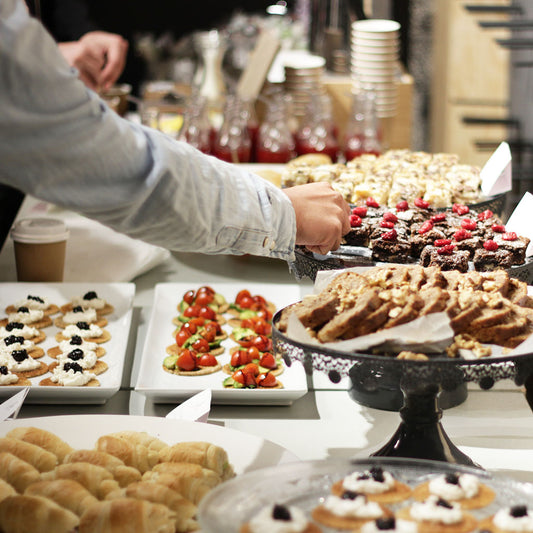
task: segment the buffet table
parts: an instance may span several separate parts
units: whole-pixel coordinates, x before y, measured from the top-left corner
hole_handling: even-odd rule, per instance
[[[367,457],[389,440],[400,420],[397,412],[374,409],[357,404],[349,395],[349,379],[333,385],[324,374],[314,371],[307,379],[308,392],[290,405],[211,405],[208,422],[267,439],[286,449],[299,459]],[[184,282],[193,286],[230,282],[243,284],[258,282],[296,287],[301,297],[312,290],[311,281],[296,282],[285,262],[256,257],[208,256],[189,253],[172,253],[159,264],[132,280],[136,287],[130,332],[126,350],[124,371],[120,390],[103,404],[24,404],[17,418],[75,414],[113,414],[164,417],[176,407],[176,403],[156,403],[133,389],[139,372],[139,362],[152,309],[155,284],[169,282]],[[533,462],[530,457],[533,446],[533,414],[522,392],[514,384],[504,381],[487,391],[480,390],[477,384],[469,385],[467,400],[459,406],[444,410],[442,423],[445,430],[456,445],[477,463],[489,470],[506,474],[520,481],[533,481]],[[15,282],[16,277],[12,242],[8,238],[0,254],[0,281]],[[18,217],[31,211],[36,201],[26,198]],[[68,246],[78,245],[71,241]]]

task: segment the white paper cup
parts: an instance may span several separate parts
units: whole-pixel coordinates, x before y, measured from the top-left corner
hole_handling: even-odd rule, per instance
[[[67,239],[70,233],[63,221],[56,219],[44,218],[28,218],[19,220],[11,230],[11,238],[13,238],[18,281],[54,282],[63,281]]]

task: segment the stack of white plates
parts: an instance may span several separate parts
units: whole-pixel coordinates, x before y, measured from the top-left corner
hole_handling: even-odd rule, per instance
[[[399,73],[399,56],[400,44],[399,35],[400,25],[397,21],[377,19],[369,19],[352,22],[351,41],[351,73],[354,84],[358,87],[371,88],[375,91],[378,116],[383,117],[396,116],[397,98],[396,79]]]
[[[295,52],[294,54],[290,54],[285,55],[283,63],[285,76],[284,85],[285,91],[291,95],[293,104],[293,113],[299,119],[304,116],[307,106],[310,101],[312,94],[320,93],[324,92],[324,88],[322,78],[325,67],[325,59],[321,56],[304,53]]]

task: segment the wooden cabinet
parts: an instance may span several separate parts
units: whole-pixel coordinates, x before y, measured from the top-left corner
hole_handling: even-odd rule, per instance
[[[478,23],[482,21],[504,21],[509,19],[509,14],[504,12],[468,11],[467,5],[484,6],[510,6],[510,0],[436,0],[434,19],[433,68],[431,98],[431,150],[458,153],[462,162],[483,165],[490,154],[479,148],[479,143],[498,143],[507,138],[507,127],[501,123],[483,125],[465,122],[466,118],[494,119],[499,120],[507,118],[509,106],[509,86],[510,56],[509,51],[498,44],[496,40],[509,38],[510,31],[505,28],[482,28]]]

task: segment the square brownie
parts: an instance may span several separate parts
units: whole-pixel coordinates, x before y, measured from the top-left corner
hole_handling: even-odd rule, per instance
[[[517,265],[525,262],[526,258],[526,251],[530,242],[530,238],[513,235],[511,237],[517,237],[511,240],[508,233],[495,233],[493,239],[498,245],[498,249],[509,251],[512,255],[513,264]]]
[[[378,261],[404,263],[408,262],[411,254],[411,245],[408,239],[398,237],[392,240],[383,237],[391,232],[384,231],[381,236],[371,239],[370,245],[372,252],[372,260]]]
[[[443,271],[452,270],[457,270],[461,272],[467,272],[469,267],[468,263],[469,257],[469,252],[465,250],[454,250],[450,253],[442,253],[439,248],[432,246],[426,246],[422,251],[420,258],[420,264],[426,267],[429,266],[439,266]]]
[[[475,253],[473,259],[475,270],[480,271],[492,271],[500,268],[507,269],[511,267],[513,263],[513,256],[511,252],[502,248],[493,251],[480,247]]]

